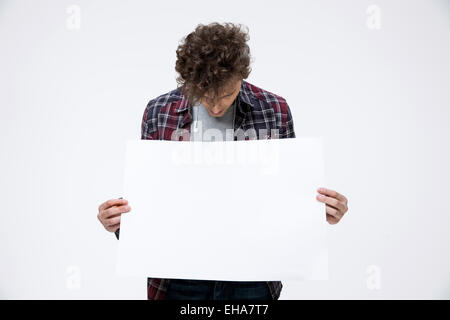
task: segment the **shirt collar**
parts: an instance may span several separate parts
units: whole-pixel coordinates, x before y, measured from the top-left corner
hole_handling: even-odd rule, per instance
[[[244,102],[238,104],[240,111],[244,112],[246,111],[242,109],[245,107],[249,107],[252,108],[254,104],[254,97],[253,93],[249,88],[247,85],[247,82],[243,80],[241,86],[240,91],[238,95],[238,98],[240,102]]]

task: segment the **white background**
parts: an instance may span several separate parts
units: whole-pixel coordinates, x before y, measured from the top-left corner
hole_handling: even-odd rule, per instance
[[[0,298],[102,298],[146,299],[146,280],[138,278],[120,278],[115,275],[116,241],[114,235],[106,232],[97,220],[97,206],[106,199],[122,196],[125,140],[140,137],[140,123],[145,106],[150,99],[175,88],[175,51],[179,41],[199,23],[231,21],[249,26],[254,69],[248,81],[286,98],[293,113],[297,136],[324,136],[327,185],[348,196],[350,211],[339,224],[329,227],[330,280],[326,282],[285,282],[281,299],[316,298],[450,298],[450,212],[449,208],[450,178],[450,5],[448,1],[201,1],[75,1],[0,1],[0,184],[1,206],[0,239]],[[371,29],[366,25],[368,5],[377,5],[381,11],[381,29]],[[66,23],[72,14],[66,11],[73,4],[81,9],[80,29],[74,29]]]

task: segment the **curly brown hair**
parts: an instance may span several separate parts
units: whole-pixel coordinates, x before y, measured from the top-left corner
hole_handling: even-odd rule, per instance
[[[196,103],[208,92],[212,98],[219,95],[219,91],[233,79],[241,80],[247,78],[251,72],[250,63],[250,49],[246,42],[249,40],[248,28],[243,28],[241,24],[226,23],[222,24],[215,22],[207,25],[199,24],[194,31],[182,39],[181,43],[176,50],[177,58],[175,69],[179,75],[177,78],[178,87],[192,104]]]

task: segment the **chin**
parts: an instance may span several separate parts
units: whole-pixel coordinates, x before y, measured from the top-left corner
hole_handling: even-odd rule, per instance
[[[217,113],[213,113],[210,111],[207,112],[211,115],[209,116],[215,117],[219,117],[223,116],[224,112],[223,110],[222,112],[215,114]]]

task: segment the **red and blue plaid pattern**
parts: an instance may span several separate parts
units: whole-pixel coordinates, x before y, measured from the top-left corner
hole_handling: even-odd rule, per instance
[[[295,138],[293,121],[289,107],[285,99],[279,96],[257,87],[243,80],[238,97],[235,118],[235,140],[248,139]],[[190,127],[192,120],[191,106],[180,90],[176,89],[149,101],[143,116],[141,138],[151,140],[178,140],[189,141]],[[155,300],[163,299],[170,279],[148,278],[148,300]],[[278,300],[283,285],[279,280],[267,282],[273,298]],[[241,132],[240,136],[237,132]]]

